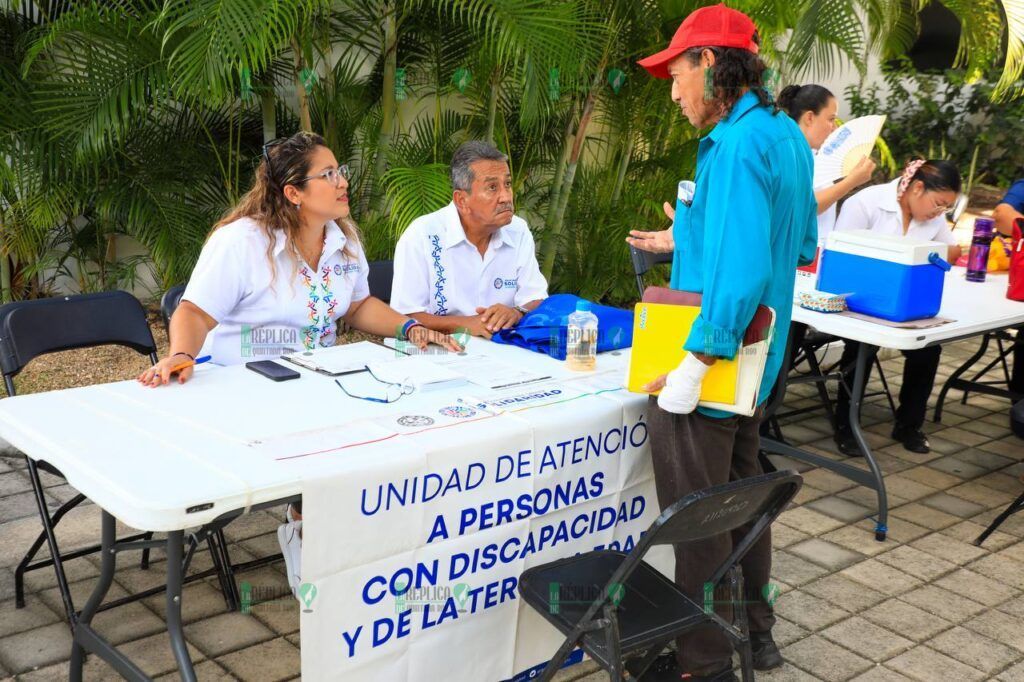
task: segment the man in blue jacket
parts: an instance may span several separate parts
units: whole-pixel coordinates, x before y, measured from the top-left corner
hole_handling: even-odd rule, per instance
[[[695,128],[715,127],[700,141],[692,204],[678,203],[672,229],[656,233],[633,232],[627,242],[641,249],[674,252],[671,286],[676,289],[703,293],[701,311],[688,336],[680,341],[688,352],[679,367],[645,387],[660,396],[651,399],[648,422],[659,502],[663,509],[691,491],[761,474],[758,430],[766,400],[783,361],[791,315],[796,266],[813,260],[817,242],[817,207],[813,193],[811,149],[797,126],[786,114],[778,112],[764,86],[765,63],[758,57],[758,36],[753,22],[741,12],[720,5],[699,9],[686,18],[667,49],[640,62],[653,76],[672,79],[672,98]],[[697,407],[702,380],[714,361],[734,358],[759,304],[773,308],[777,319],[754,417],[747,417]],[[783,665],[770,631],[775,621],[770,600],[771,539],[766,533],[741,563],[747,588],[746,605],[754,652],[754,667],[763,671]],[[720,630],[708,626],[679,639],[677,668],[662,671],[667,679],[735,681],[731,668],[732,645]],[[732,550],[732,538],[723,535],[676,549],[676,582],[692,597],[700,600],[704,582]]]

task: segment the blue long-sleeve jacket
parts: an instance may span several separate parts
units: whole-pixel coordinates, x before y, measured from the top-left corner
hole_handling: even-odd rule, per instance
[[[760,303],[775,309],[776,323],[757,403],[766,400],[781,368],[792,312],[795,267],[813,261],[817,242],[817,206],[812,189],[813,161],[808,143],[794,121],[786,114],[761,105],[755,93],[747,92],[699,144],[694,197],[690,207],[678,201],[673,229],[675,244],[671,282],[674,289],[703,293],[702,308],[683,347],[688,351],[729,359],[736,357],[745,330]],[[715,417],[732,416],[722,411],[699,408],[702,413]]]

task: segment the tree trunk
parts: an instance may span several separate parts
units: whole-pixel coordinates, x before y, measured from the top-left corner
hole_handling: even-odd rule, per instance
[[[276,96],[273,90],[273,86],[271,83],[267,88],[261,91],[260,96],[261,112],[264,144],[276,138]]]
[[[294,57],[294,79],[298,101],[299,109],[300,126],[301,130],[312,132],[312,126],[307,95],[305,87],[302,81],[301,73],[304,67],[302,51],[297,40],[293,37],[291,40],[291,45]]]
[[[558,248],[558,239],[562,230],[564,218],[587,131],[595,106],[597,93],[602,83],[607,57],[604,57],[599,65],[581,114],[568,163],[566,167],[554,220],[548,227],[548,237],[544,242],[542,272],[546,278],[550,278]]]
[[[631,132],[627,136],[625,146],[622,152],[622,156],[616,178],[611,198],[611,205],[616,205],[620,199],[635,142],[635,136]]]
[[[109,286],[108,278],[110,269],[117,263],[117,255],[116,234],[111,233],[106,236],[106,246],[103,261],[102,277],[101,281],[103,290],[107,290]]]
[[[548,209],[545,220],[547,226],[553,225],[557,211],[565,170],[569,161],[574,141],[573,128],[574,117],[571,112],[568,120],[564,137],[563,151],[559,159],[551,185],[551,190],[548,201]]]
[[[7,303],[12,302],[13,298],[12,285],[12,269],[9,255],[5,253],[0,253],[0,303]]]
[[[496,68],[492,75],[490,86],[490,94],[488,104],[488,111],[486,133],[485,140],[494,145],[494,134],[500,88],[500,73]]]
[[[397,27],[395,3],[390,1],[384,4],[384,62],[381,107],[382,121],[378,141],[377,156],[373,181],[379,183],[387,168],[387,163],[393,138],[397,105],[395,91],[397,64]],[[383,207],[384,193],[380,188],[376,187],[377,194],[374,203],[374,209],[379,210]]]

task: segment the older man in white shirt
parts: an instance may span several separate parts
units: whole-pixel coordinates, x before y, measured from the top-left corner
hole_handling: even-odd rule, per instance
[[[526,222],[513,214],[512,182],[507,157],[491,145],[484,142],[472,141],[460,146],[453,156],[451,167],[453,201],[442,209],[414,220],[399,239],[395,255],[391,306],[432,329],[449,333],[462,329],[486,338],[503,329],[514,327],[524,315],[547,298],[547,283],[540,271],[536,256],[534,240]]]

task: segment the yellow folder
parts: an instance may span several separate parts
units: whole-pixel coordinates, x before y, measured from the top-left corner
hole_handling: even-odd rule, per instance
[[[639,303],[636,307],[632,348],[627,383],[627,389],[633,392],[641,392],[644,385],[677,367],[687,353],[683,347],[694,321],[700,312],[700,306],[650,303]],[[700,397],[701,402],[732,404],[736,402],[740,354],[735,359],[728,361],[719,359],[711,367],[703,380]]]

